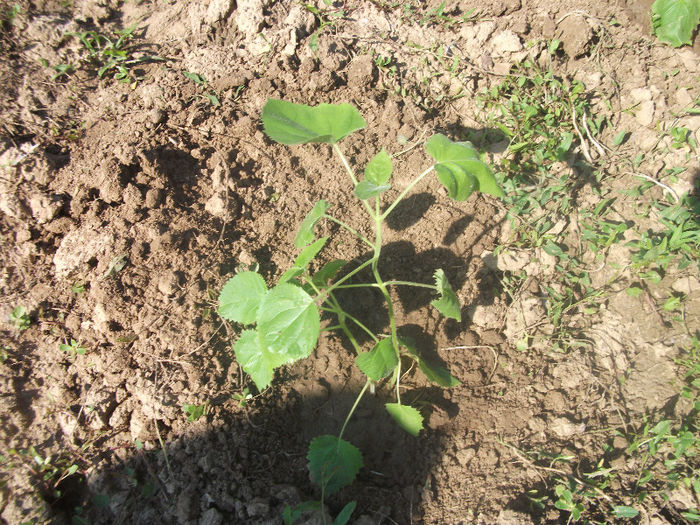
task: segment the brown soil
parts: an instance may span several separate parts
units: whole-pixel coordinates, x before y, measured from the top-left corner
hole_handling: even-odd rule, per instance
[[[217,292],[238,266],[257,263],[271,283],[296,257],[293,240],[299,221],[316,200],[326,198],[350,224],[362,219],[344,174],[326,146],[279,146],[263,136],[259,112],[268,97],[306,103],[353,102],[369,124],[342,143],[345,154],[360,167],[382,146],[394,154],[438,131],[457,138],[479,129],[474,93],[494,83],[529,51],[523,44],[556,37],[562,40],[561,73],[584,79],[618,107],[633,88],[654,84],[657,109],[675,104],[666,64],[684,69],[673,82],[691,86],[698,62],[693,52],[654,45],[621,7],[585,0],[545,1],[452,2],[448,11],[454,17],[475,7],[480,16],[453,29],[436,23],[419,24],[421,14],[440,5],[436,0],[416,8],[416,19],[376,2],[347,2],[344,19],[320,33],[317,51],[309,45],[319,22],[296,2],[246,1],[22,2],[14,26],[3,26],[0,52],[3,170],[0,179],[0,310],[4,319],[20,303],[31,312],[31,326],[22,333],[2,323],[2,346],[8,357],[0,366],[1,440],[3,449],[34,447],[79,464],[81,475],[71,477],[60,501],[52,501],[24,468],[8,472],[0,501],[3,522],[67,522],[79,506],[89,523],[169,524],[280,523],[283,506],[320,496],[305,467],[308,441],[319,433],[336,433],[363,382],[349,345],[338,336],[324,335],[312,357],[282,371],[273,386],[243,404],[231,397],[252,385],[235,361],[231,346],[236,330],[215,315]],[[462,384],[452,389],[434,388],[412,371],[406,375],[404,398],[423,409],[427,429],[416,439],[396,428],[381,406],[392,394],[381,389],[363,401],[346,434],[363,452],[365,465],[355,483],[327,502],[333,516],[348,500],[358,501],[357,523],[556,523],[560,515],[533,513],[525,494],[543,483],[538,472],[508,447],[597,456],[603,443],[597,430],[613,427],[651,410],[669,410],[675,335],[648,309],[622,294],[588,327],[596,342],[567,353],[516,350],[517,318],[500,285],[501,271],[487,262],[504,225],[505,209],[489,197],[473,195],[466,203],[452,203],[436,179],[430,179],[388,221],[383,264],[385,277],[430,282],[435,268],[443,267],[469,313],[488,311],[491,320],[448,322],[428,307],[430,294],[396,294],[402,333],[416,338],[424,351],[443,361]],[[139,82],[121,83],[82,66],[69,78],[57,78],[38,61],[79,64],[84,48],[64,32],[92,29],[106,32],[138,23],[140,51],[168,59],[138,64]],[[448,46],[465,61],[463,77],[435,76],[432,55],[415,51],[410,42]],[[387,331],[387,313],[374,293],[344,296],[348,307],[379,333]],[[393,186],[400,188],[430,163],[421,146],[398,157]],[[361,258],[364,247],[329,226],[334,242],[323,258]],[[399,93],[371,53],[394,56],[400,72]],[[189,423],[181,406],[209,402],[207,415]],[[73,356],[58,349],[61,342],[79,340],[87,354]],[[181,72],[201,74],[210,84],[206,93]],[[636,144],[654,134],[634,126]],[[660,356],[668,358],[652,374],[647,371]],[[216,91],[220,107],[200,95]],[[512,34],[518,38],[517,50],[503,43]],[[626,369],[632,379],[622,386],[617,378]],[[536,313],[538,305],[523,300],[522,308]],[[464,98],[438,97],[462,89]],[[612,15],[621,25],[600,25]]]

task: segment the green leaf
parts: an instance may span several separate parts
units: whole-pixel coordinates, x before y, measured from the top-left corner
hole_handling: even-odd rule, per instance
[[[436,288],[441,297],[432,301],[431,304],[433,306],[446,317],[461,321],[461,312],[459,302],[455,293],[452,289],[442,269],[437,269],[434,276]]]
[[[458,386],[461,382],[452,376],[446,368],[432,363],[426,360],[421,356],[416,347],[415,342],[412,338],[407,337],[403,337],[398,340],[418,362],[419,367],[428,380],[441,386],[448,387]]]
[[[261,391],[269,385],[272,380],[275,368],[286,364],[287,360],[280,354],[270,352],[265,347],[261,345],[259,335],[257,330],[244,330],[241,334],[239,338],[233,346],[237,361],[244,371],[250,375],[257,387]]]
[[[352,483],[363,464],[361,453],[357,448],[348,442],[332,435],[323,435],[315,438],[311,441],[307,455],[309,471],[314,482],[325,488],[325,497],[329,496],[337,492],[342,488]]]
[[[324,143],[334,144],[349,134],[366,126],[366,122],[355,107],[348,103],[340,104],[322,104],[316,107],[288,102],[283,100],[269,99],[263,108],[262,115],[263,124],[265,133],[272,139],[283,144]]]
[[[386,403],[385,405],[387,410],[399,426],[407,432],[415,437],[417,437],[422,427],[423,418],[418,410],[413,407],[396,403]]]
[[[572,132],[562,132],[562,140],[560,144],[557,148],[555,154],[559,160],[563,160],[568,152],[572,144],[574,136]]]
[[[282,283],[271,289],[263,298],[258,311],[258,329],[261,345],[270,352],[279,355],[284,362],[290,363],[308,356],[315,346],[320,332],[320,316],[312,297],[300,287],[287,283]]]
[[[357,184],[354,189],[354,194],[358,199],[365,200],[378,195],[390,189],[391,189],[391,185],[386,184],[380,185],[368,180],[363,180]]]
[[[267,293],[267,289],[264,279],[260,274],[250,271],[240,273],[229,279],[220,292],[218,313],[222,318],[244,324],[255,323],[258,309],[263,297]]]
[[[336,517],[332,525],[346,525],[350,518],[356,507],[356,501],[351,501],[346,505]]]
[[[317,288],[323,288],[327,287],[329,281],[333,280],[342,267],[346,265],[348,261],[342,260],[334,260],[327,263],[312,277],[312,281]]]
[[[640,514],[638,510],[632,507],[626,506],[614,506],[613,511],[616,517],[623,518],[633,518]]]
[[[656,0],[652,6],[652,27],[654,32],[661,42],[667,43],[675,47],[679,47],[686,44],[691,44],[691,38],[694,30],[700,21],[700,0]]]
[[[328,239],[328,237],[323,237],[302,249],[302,250],[294,262],[293,266],[285,272],[279,279],[278,284],[286,282],[300,275],[313,258],[317,255],[324,246]]]
[[[301,249],[312,242],[314,238],[314,228],[316,224],[323,216],[328,208],[328,203],[324,200],[318,200],[312,209],[306,216],[302,222],[295,238],[295,245],[297,249]]]
[[[618,146],[622,144],[625,140],[627,137],[627,132],[623,130],[618,133],[615,137],[613,141],[613,146]]]
[[[390,155],[383,149],[375,155],[366,166],[364,171],[365,179],[379,186],[385,185],[388,181],[393,170],[393,163]]]
[[[453,142],[441,134],[435,134],[426,142],[426,150],[436,161],[434,168],[441,183],[447,188],[449,196],[456,201],[464,201],[476,190],[501,198],[504,194],[497,184],[494,175],[489,166],[481,161],[475,148],[468,142]]]
[[[390,337],[379,341],[371,351],[357,355],[356,362],[361,371],[373,381],[377,381],[391,374],[398,364],[398,358]]]

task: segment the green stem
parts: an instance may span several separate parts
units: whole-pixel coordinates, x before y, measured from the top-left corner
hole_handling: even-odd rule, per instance
[[[349,175],[353,183],[353,187],[357,186],[358,181],[353,171],[344,155],[336,143],[333,144],[333,149],[339,157],[346,171]],[[361,200],[362,203],[370,216],[374,219],[377,217],[369,204],[366,200]]]
[[[345,420],[338,437],[341,439],[346,427],[348,423],[359,403],[371,382],[372,381],[368,379],[363,387],[361,391],[358,395],[354,403]]]
[[[383,285],[390,286],[400,285],[403,286],[408,286],[426,288],[436,290],[436,286],[428,284],[405,281],[386,281]],[[369,287],[376,288],[380,286],[375,283],[359,283],[355,284],[342,285],[337,288],[339,289],[356,288]]]
[[[333,222],[339,225],[345,229],[372,248],[375,246],[364,236],[348,225],[342,221],[325,213],[324,217]]]
[[[398,196],[395,200],[379,218],[380,222],[386,219],[386,218],[413,187],[425,177],[435,166],[431,166],[415,178]]]
[[[375,219],[376,238],[375,243],[375,251],[372,260],[372,271],[376,282],[387,303],[387,309],[389,318],[392,343],[398,362],[397,371],[400,371],[400,355],[398,338],[395,320],[394,309],[392,300],[387,288],[380,275],[378,269],[378,263],[381,252],[382,242],[382,232],[381,228],[383,219],[380,216]],[[399,376],[397,375],[397,400],[400,404],[399,389],[398,391]]]
[[[371,259],[361,264],[356,268],[340,279],[328,288],[326,289],[326,293],[329,294],[344,282],[371,264],[372,264],[372,259]]]

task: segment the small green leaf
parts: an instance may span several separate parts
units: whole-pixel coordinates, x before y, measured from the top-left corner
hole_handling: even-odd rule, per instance
[[[340,104],[322,104],[316,107],[288,102],[283,100],[269,99],[263,108],[262,115],[263,124],[265,133],[272,139],[283,144],[324,143],[334,144],[349,134],[366,126],[366,122],[355,107],[348,103]]]
[[[379,341],[371,351],[363,353],[357,356],[356,362],[361,371],[373,381],[378,381],[392,373],[398,364],[398,358],[395,350],[392,344],[391,338],[386,338]]]
[[[388,181],[393,171],[393,164],[390,156],[383,147],[382,150],[375,155],[366,166],[364,171],[365,179],[379,186],[385,185]]]
[[[682,302],[682,298],[679,296],[670,296],[665,302],[663,306],[663,310],[670,312],[678,309]]]
[[[350,518],[356,507],[356,501],[351,501],[344,507],[336,517],[332,525],[346,525]]]
[[[391,185],[386,184],[382,185],[378,185],[371,181],[367,180],[363,180],[357,184],[354,189],[354,194],[358,199],[365,200],[379,195],[387,190],[391,189]]]
[[[625,131],[620,131],[615,137],[613,141],[613,146],[618,146],[622,144],[625,140],[627,137],[627,132]]]
[[[692,44],[691,39],[693,32],[700,21],[700,1],[696,0],[656,0],[652,6],[652,27],[654,32],[661,42],[667,43],[675,47],[679,47],[686,44]]]
[[[553,39],[550,43],[548,47],[548,50],[549,54],[554,54],[557,50],[559,47],[561,43],[561,41],[557,39]]]
[[[317,240],[308,246],[304,247],[294,262],[293,266],[285,272],[280,278],[278,282],[280,284],[288,281],[300,275],[313,258],[317,255],[324,246],[328,239],[328,237],[324,237]]]
[[[633,518],[640,514],[638,510],[632,507],[628,506],[614,506],[613,511],[616,517],[623,518]]]
[[[433,306],[446,317],[461,321],[461,312],[459,302],[455,293],[452,289],[442,269],[437,269],[434,275],[437,290],[441,297],[432,301],[431,304]]]
[[[478,151],[468,142],[453,142],[441,134],[435,134],[426,143],[426,150],[436,161],[434,168],[441,183],[447,188],[449,196],[456,201],[465,201],[473,191],[477,190],[501,198],[504,194],[497,184],[493,173],[489,167],[479,159]]]
[[[403,337],[399,339],[400,344],[418,361],[419,367],[428,380],[441,386],[449,388],[461,384],[460,381],[453,377],[448,370],[441,366],[432,363],[426,360],[421,356],[416,347],[415,342],[411,337]]]
[[[311,441],[307,455],[309,471],[313,480],[320,486],[325,488],[325,496],[329,496],[337,492],[342,488],[352,483],[363,464],[362,455],[356,447],[348,442],[332,435],[323,435],[315,438]]]
[[[568,152],[572,144],[574,136],[572,132],[562,132],[562,139],[560,144],[557,148],[555,154],[559,160],[563,160]]]
[[[625,291],[628,296],[633,297],[637,297],[641,294],[643,293],[643,289],[641,287],[637,286],[631,286],[627,288],[626,287]]]
[[[300,287],[287,283],[282,283],[271,289],[263,298],[259,308],[258,319],[258,329],[261,345],[270,352],[280,356],[282,360],[290,363],[308,356],[315,346],[320,332],[320,316],[312,297]]]
[[[323,216],[328,208],[328,203],[324,200],[318,200],[312,209],[306,216],[302,222],[295,238],[295,245],[297,249],[301,249],[312,242],[314,238],[314,228],[316,224]]]
[[[317,288],[324,288],[328,286],[328,282],[334,279],[342,267],[346,265],[348,261],[342,260],[334,260],[327,263],[313,276],[312,281]]]
[[[399,426],[407,432],[415,437],[417,437],[422,427],[423,418],[418,410],[413,407],[396,403],[386,403],[385,406],[387,410]]]
[[[250,324],[256,322],[257,312],[260,304],[264,296],[267,292],[267,288],[264,280],[260,274],[250,271],[240,273],[229,279],[220,292],[218,314],[225,319],[245,324]]]

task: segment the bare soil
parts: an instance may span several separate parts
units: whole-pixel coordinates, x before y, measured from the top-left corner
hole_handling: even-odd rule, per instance
[[[512,65],[542,50],[545,39],[559,38],[564,44],[555,64],[561,74],[583,80],[601,110],[633,105],[635,89],[648,90],[655,123],[685,102],[678,97],[697,97],[698,55],[689,49],[675,50],[655,44],[624,6],[585,0],[451,2],[445,12],[456,17],[474,8],[479,16],[454,26],[421,19],[441,2],[416,6],[414,17],[387,2],[345,2],[345,17],[316,34],[320,22],[297,2],[252,0],[101,2],[0,2],[4,13],[15,3],[21,8],[13,24],[3,23],[0,47],[1,171],[0,180],[0,326],[4,359],[0,367],[0,440],[3,450],[33,447],[81,466],[62,486],[64,496],[55,502],[26,467],[7,470],[0,498],[2,522],[69,523],[78,507],[87,523],[280,524],[283,507],[320,496],[308,476],[306,454],[311,437],[337,431],[363,382],[350,346],[336,335],[324,335],[312,357],[282,371],[272,386],[243,403],[233,397],[253,385],[236,363],[231,346],[237,330],[215,315],[217,292],[238,267],[256,264],[271,282],[297,257],[293,242],[298,222],[317,199],[327,199],[350,224],[363,219],[342,170],[326,146],[277,146],[263,135],[259,112],[268,97],[304,103],[352,102],[369,125],[341,143],[346,155],[360,167],[382,146],[397,157],[393,187],[401,188],[430,163],[419,141],[438,131],[456,138],[483,130],[474,94],[500,81]],[[556,523],[566,515],[532,509],[525,494],[544,485],[540,472],[511,449],[572,453],[594,462],[606,438],[601,432],[647,414],[675,410],[675,362],[685,331],[666,323],[646,302],[625,296],[622,284],[596,317],[578,320],[592,342],[568,353],[553,352],[544,344],[525,352],[516,349],[523,311],[531,324],[543,315],[533,293],[510,301],[500,284],[504,265],[493,264],[492,250],[504,238],[505,208],[489,196],[473,195],[466,203],[451,202],[435,179],[430,179],[389,219],[382,265],[385,277],[430,282],[435,268],[444,268],[468,314],[461,323],[445,320],[429,307],[430,294],[397,294],[401,328],[462,382],[457,388],[439,390],[409,371],[403,396],[421,408],[428,424],[418,439],[398,430],[382,408],[392,393],[382,389],[363,402],[346,436],[363,451],[365,465],[355,483],[326,502],[334,516],[348,500],[359,502],[353,523]],[[84,47],[65,32],[92,30],[106,33],[137,23],[139,51],[168,59],[135,65],[138,81],[124,82],[98,75],[83,63]],[[387,314],[376,295],[349,293],[343,299],[374,331],[387,331]],[[641,125],[638,116],[619,112],[619,127],[632,131],[629,148],[642,148],[657,136],[653,124]],[[340,230],[327,227],[334,240],[323,259],[362,257],[364,248]],[[700,295],[695,278],[687,275],[687,325],[697,330]],[[438,75],[437,44],[461,59],[461,76]],[[546,282],[553,269],[529,252],[523,265],[533,262],[532,287]],[[16,305],[26,305],[32,321],[27,330],[17,331],[7,319]],[[188,421],[182,405],[206,403],[209,411],[195,422]],[[393,77],[376,63],[376,55],[393,56],[399,72]],[[87,350],[84,356],[60,351],[58,346],[74,338]],[[55,80],[51,65],[73,63],[77,72]],[[209,84],[203,90],[181,72],[201,74]],[[216,92],[218,107],[204,97]]]

